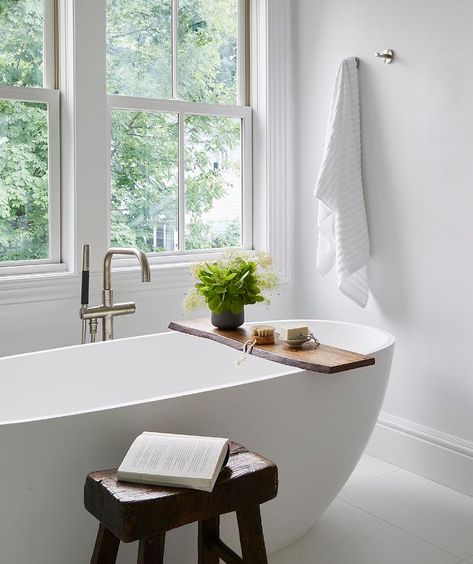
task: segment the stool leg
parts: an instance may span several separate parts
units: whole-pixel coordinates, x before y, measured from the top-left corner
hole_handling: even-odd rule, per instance
[[[164,560],[165,540],[165,534],[164,534],[151,538],[140,540],[139,544],[138,559],[138,564],[163,564]]]
[[[98,532],[92,557],[91,564],[115,564],[118,553],[120,540],[101,524],[98,531]]]
[[[237,516],[243,560],[243,564],[267,564],[267,556],[265,546],[259,505],[237,509]]]
[[[202,521],[199,521],[198,526],[198,564],[219,564],[219,558],[210,548],[210,541],[219,538],[219,525],[220,521],[219,516]]]

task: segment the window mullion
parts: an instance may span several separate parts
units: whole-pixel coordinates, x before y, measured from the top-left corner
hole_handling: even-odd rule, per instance
[[[251,115],[245,119],[242,119],[242,127],[241,131],[242,139],[241,183],[242,189],[242,246],[247,249],[252,249],[254,244],[253,229],[253,183],[252,160],[252,139],[253,135],[252,124],[252,119]]]
[[[60,124],[59,101],[59,91],[53,91],[53,101],[48,104],[48,168],[49,184],[48,188],[49,200],[49,253],[50,259],[53,263],[57,263],[61,262],[61,179],[60,153]]]
[[[237,59],[237,72],[238,82],[237,87],[238,105],[249,105],[249,93],[248,89],[249,85],[248,74],[249,67],[248,63],[249,49],[249,17],[248,0],[238,0],[238,36]]]
[[[242,118],[248,118],[251,114],[251,108],[247,106],[238,106],[178,100],[165,100],[154,98],[135,97],[120,95],[109,95],[108,98],[110,107],[117,109],[141,111],[172,112],[170,113],[179,112],[195,115],[203,115]]]
[[[72,170],[75,186],[75,227],[74,231],[75,245],[75,266],[78,270],[80,263],[80,248],[82,243],[89,243],[91,247],[91,271],[100,271],[102,267],[102,258],[108,245],[110,219],[109,208],[110,192],[108,182],[108,171],[110,164],[110,150],[108,144],[108,119],[106,89],[106,7],[105,2],[94,0],[75,1],[73,13],[75,30],[74,45],[75,58],[72,88],[73,105],[67,109],[68,119],[72,120],[74,141]]]
[[[58,27],[57,14],[57,4],[56,0],[43,0],[44,19],[43,46],[43,66],[44,70],[43,77],[43,87],[49,89],[54,89],[58,87],[57,74],[57,52],[56,48]]]
[[[178,212],[178,247],[179,251],[184,251],[186,247],[185,242],[185,113],[179,113],[179,172]]]
[[[177,100],[178,96],[178,34],[179,12],[179,0],[172,0],[172,98]]]
[[[58,91],[50,89],[25,87],[21,86],[2,86],[0,88],[0,99],[5,100],[13,100],[25,102],[34,102],[52,104],[58,97]]]

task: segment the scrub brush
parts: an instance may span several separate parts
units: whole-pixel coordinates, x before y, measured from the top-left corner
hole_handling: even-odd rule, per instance
[[[251,328],[251,337],[255,340],[258,345],[274,344],[274,340],[275,328],[271,326],[256,326]]]

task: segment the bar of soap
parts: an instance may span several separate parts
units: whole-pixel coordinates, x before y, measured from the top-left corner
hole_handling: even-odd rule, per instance
[[[282,326],[280,329],[280,338],[283,340],[294,340],[303,339],[309,336],[310,331],[308,326],[294,326],[290,327]]]

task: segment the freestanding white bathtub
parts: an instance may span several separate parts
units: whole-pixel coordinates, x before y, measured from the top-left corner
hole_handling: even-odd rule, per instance
[[[269,552],[282,547],[303,535],[332,501],[355,466],[369,438],[382,403],[390,370],[395,339],[384,331],[356,324],[311,320],[307,322],[322,342],[376,357],[376,365],[334,375],[311,373],[251,357],[239,369],[234,363],[241,353],[216,343],[174,332],[21,355],[0,359],[1,392],[0,401],[0,560],[1,564],[84,564],[90,560],[97,524],[83,507],[82,496],[84,479],[90,471],[118,466],[133,438],[144,430],[228,436],[275,461],[279,465],[280,487],[278,499],[263,506],[263,522]],[[187,527],[167,535],[166,562],[177,564],[195,561],[195,528]],[[136,562],[136,547],[122,547],[119,559],[121,564]],[[224,525],[230,537],[233,523],[230,518]]]

